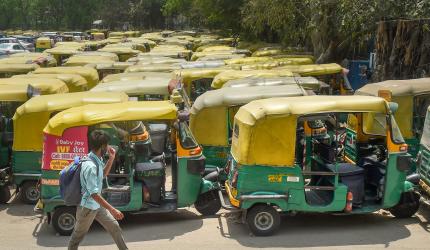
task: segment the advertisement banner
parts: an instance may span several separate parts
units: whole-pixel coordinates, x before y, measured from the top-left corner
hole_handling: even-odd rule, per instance
[[[88,152],[88,138],[87,140],[88,127],[83,126],[81,127],[76,127],[70,128],[64,131],[63,136],[56,136],[48,134],[44,134],[43,160],[42,165],[42,170],[61,170],[72,162],[76,156],[85,156]]]

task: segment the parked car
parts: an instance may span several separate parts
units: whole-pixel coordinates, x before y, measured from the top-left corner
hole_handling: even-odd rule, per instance
[[[35,51],[35,43],[36,39],[35,37],[27,36],[15,36],[24,47],[30,51],[33,52]]]
[[[28,51],[24,46],[19,43],[0,43],[0,54],[4,53],[7,54],[12,54],[21,52],[25,52]]]

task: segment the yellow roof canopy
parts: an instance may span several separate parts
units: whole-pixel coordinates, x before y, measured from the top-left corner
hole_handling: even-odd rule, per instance
[[[160,78],[151,77],[141,80],[117,81],[115,81],[104,83],[98,85],[89,91],[98,92],[119,92],[117,91],[123,92],[131,96],[138,96],[146,94],[153,95],[161,95],[165,96],[169,95],[168,89],[168,85],[170,81],[170,78]]]
[[[62,81],[57,79],[35,78],[3,78],[5,79],[0,79],[0,85],[30,85],[37,89],[41,90],[41,94],[65,93],[69,92],[67,85]]]
[[[66,129],[78,126],[86,126],[98,124],[106,122],[126,121],[149,120],[173,120],[177,118],[177,109],[175,105],[169,101],[144,101],[140,102],[129,102],[114,104],[93,104],[69,109],[59,113],[49,120],[48,125],[44,128],[44,132],[53,135],[61,136]]]
[[[287,70],[301,75],[302,76],[313,76],[326,75],[342,73],[344,69],[339,65],[335,63],[332,63],[328,64],[320,64],[298,65],[289,65],[278,68],[281,70]]]
[[[78,93],[59,94],[40,96],[34,97],[22,105],[17,109],[13,118],[14,122],[14,140],[13,149],[19,151],[42,151],[43,135],[43,128],[45,127],[53,113],[74,107],[90,104],[99,104],[125,102],[128,101],[128,96],[123,93],[102,93],[80,92]],[[31,127],[27,125],[31,123]]]
[[[27,74],[23,75],[16,75],[11,78],[48,78],[57,79],[62,81],[65,82],[69,90],[69,92],[75,92],[84,91],[88,89],[88,84],[85,78],[77,74]]]
[[[295,75],[291,72],[287,70],[253,70],[245,71],[231,70],[227,70],[215,76],[212,82],[212,88],[221,88],[227,81],[248,77],[274,77],[289,76],[293,76]]]
[[[413,96],[426,93],[430,93],[430,78],[419,78],[421,79],[398,80],[391,80],[380,82],[367,84],[361,88],[354,92],[359,95],[369,95],[378,96],[378,90],[388,90],[392,92],[392,96]]]
[[[29,98],[29,85],[24,85],[18,84],[20,85],[0,85],[0,102],[10,102],[8,101],[15,102],[24,102],[28,100]]]
[[[32,73],[37,74],[76,74],[80,75],[85,78],[90,88],[94,87],[99,81],[99,76],[97,70],[94,69],[89,67],[77,66],[73,66],[75,67],[61,67],[43,68],[39,68]]]

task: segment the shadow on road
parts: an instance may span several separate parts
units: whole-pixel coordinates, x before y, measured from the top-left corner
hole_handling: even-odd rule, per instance
[[[125,219],[120,222],[124,237],[127,243],[136,242],[140,242],[164,239],[172,240],[176,237],[197,230],[202,227],[203,222],[201,217],[187,210],[180,210],[176,212],[167,214],[139,215],[127,215]],[[69,237],[57,236],[53,228],[44,221],[42,221],[34,230],[34,237],[37,237],[37,245],[44,247],[66,247],[69,239]],[[96,223],[95,222],[82,243],[81,246],[85,246],[106,245],[115,244],[111,237],[101,226]]]
[[[238,223],[237,219],[232,218],[228,215],[224,218],[220,219],[220,231],[223,237],[231,238],[237,241],[243,246],[249,247],[266,248],[280,247],[286,248],[328,247],[381,244],[388,248],[391,242],[407,238],[411,235],[410,231],[405,226],[421,222],[419,218],[415,217],[407,219],[396,219],[387,215],[377,214],[338,216],[326,214],[301,214],[293,217],[287,216],[282,217],[281,227],[276,235],[269,237],[256,237],[251,235],[246,225]]]

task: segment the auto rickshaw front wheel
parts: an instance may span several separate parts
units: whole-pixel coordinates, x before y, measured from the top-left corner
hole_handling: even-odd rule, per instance
[[[399,203],[395,206],[387,210],[391,213],[391,214],[397,218],[407,218],[411,217],[418,211],[420,204],[420,194],[416,192],[412,191],[407,192],[403,193],[402,192]]]
[[[246,218],[247,224],[250,230],[254,235],[259,236],[270,236],[274,234],[278,230],[280,226],[280,215],[276,209],[272,206],[265,204],[257,204],[250,208],[247,213]]]
[[[0,204],[6,204],[11,198],[11,194],[10,189],[8,185],[0,185]]]
[[[55,209],[52,219],[52,224],[54,228],[60,235],[65,236],[70,236],[73,232],[76,221],[76,207],[63,206]]]
[[[198,199],[197,200],[194,205],[197,211],[204,216],[206,216],[215,215],[221,208],[221,203],[218,195],[216,190],[213,190],[199,195]]]
[[[20,196],[22,200],[24,203],[33,205],[36,204],[40,197],[40,192],[37,186],[37,181],[26,181],[25,183],[21,185],[20,190]]]

